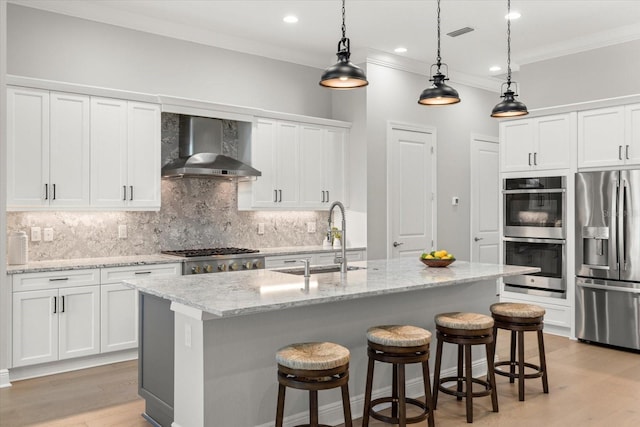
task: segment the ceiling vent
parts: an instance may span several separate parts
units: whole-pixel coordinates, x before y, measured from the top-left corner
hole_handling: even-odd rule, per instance
[[[457,37],[464,34],[474,31],[474,29],[470,27],[464,27],[457,30],[447,33],[448,36],[453,37]]]

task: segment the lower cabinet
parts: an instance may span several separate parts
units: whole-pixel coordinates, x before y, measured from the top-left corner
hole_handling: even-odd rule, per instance
[[[20,292],[13,293],[13,367],[22,366],[96,354],[100,353],[100,286],[95,285]]]
[[[101,328],[101,338],[100,348],[102,353],[138,347],[138,292],[134,289],[128,287],[122,284],[107,284],[101,286],[101,320],[100,324]]]

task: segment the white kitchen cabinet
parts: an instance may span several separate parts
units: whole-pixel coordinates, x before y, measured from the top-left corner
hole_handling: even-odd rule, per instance
[[[337,249],[332,252],[326,253],[317,253],[315,256],[315,264],[320,265],[334,264],[336,255],[340,256],[340,249]],[[365,250],[359,250],[361,249],[353,250],[347,249],[346,254],[347,258],[347,262],[361,261],[365,260]]]
[[[121,209],[160,209],[160,106],[113,99],[92,97],[91,103],[91,206]]]
[[[510,121],[500,123],[501,172],[518,172],[536,170],[566,169],[571,167],[573,158],[576,138],[575,128],[576,124],[576,113],[565,114]]]
[[[640,165],[640,104],[625,106],[625,165]]]
[[[8,180],[8,209],[13,210],[25,210],[75,207],[80,208],[89,207],[89,97],[85,96],[14,87],[7,89],[8,99],[8,143],[7,158]]]
[[[334,264],[336,253],[340,254],[340,249],[336,249],[329,252],[300,252],[296,254],[271,256],[267,256],[265,259],[265,268],[269,269],[287,267],[304,266],[301,260],[308,259],[311,265],[325,265]],[[347,262],[361,261],[366,259],[366,249],[347,249]]]
[[[578,167],[596,167],[617,166],[625,164],[625,128],[624,107],[607,108],[578,112]]]
[[[31,291],[13,292],[13,367],[23,366],[96,354],[100,352],[99,324],[100,320],[100,290],[98,285]]]
[[[181,276],[181,263],[163,264],[101,268],[100,272],[101,282],[101,320],[100,324],[101,330],[100,336],[101,340],[100,348],[102,353],[112,352],[138,347],[138,291],[122,284],[122,280],[156,277]]]
[[[300,206],[312,209],[322,209],[328,207],[331,202],[337,200],[345,202],[344,197],[344,190],[345,138],[346,130],[339,128],[333,129],[310,125],[302,125],[300,129]]]
[[[265,257],[265,268],[267,269],[287,267],[303,266],[304,264],[300,260],[308,260],[313,266],[314,262],[314,258],[312,253],[300,253],[300,254],[269,256]]]

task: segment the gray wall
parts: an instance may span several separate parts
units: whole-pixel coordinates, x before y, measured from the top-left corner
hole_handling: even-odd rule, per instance
[[[529,109],[554,106],[616,97],[635,94],[640,94],[640,39],[622,44],[606,47],[530,64],[524,65],[520,68],[519,81],[521,88],[520,100],[526,104]]]
[[[8,8],[8,73],[23,76],[155,94],[162,94],[327,118],[331,118],[331,93],[318,85],[320,70],[313,68],[174,39],[67,16],[10,4]]]
[[[437,129],[438,164],[437,179],[438,206],[437,219],[437,244],[455,254],[457,258],[468,260],[470,256],[470,177],[469,173],[470,157],[469,145],[472,132],[493,137],[498,135],[498,122],[490,117],[491,108],[499,101],[498,95],[487,91],[451,83],[459,92],[462,100],[459,104],[442,107],[428,107],[419,105],[417,101],[420,94],[428,85],[427,77],[374,64],[367,64],[367,76],[370,84],[367,88],[366,110],[367,114],[367,165],[368,259],[386,258],[387,246],[387,196],[386,192],[387,144],[386,125],[390,120],[433,127]],[[452,196],[460,196],[460,205],[454,208],[450,202]]]

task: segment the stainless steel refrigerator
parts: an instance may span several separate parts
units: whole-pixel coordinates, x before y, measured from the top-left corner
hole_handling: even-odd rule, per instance
[[[576,173],[576,334],[578,339],[640,350],[640,169]]]

